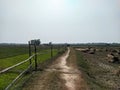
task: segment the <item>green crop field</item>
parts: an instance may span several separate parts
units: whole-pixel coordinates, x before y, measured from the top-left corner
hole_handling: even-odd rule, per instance
[[[0,45],[0,71],[6,68],[16,64],[27,59],[29,57],[28,52],[28,47],[25,45],[4,45],[6,46]],[[0,90],[4,90],[6,86],[12,82],[12,80],[13,80],[23,71],[29,66],[29,62],[27,62],[23,64],[12,69],[7,72],[1,74],[0,77]],[[41,49],[43,50],[37,49],[37,51],[39,54],[37,56],[37,60],[38,64],[45,62],[45,61],[50,59],[51,57],[51,52],[49,48],[45,49]],[[53,56],[56,56],[58,53],[58,49],[53,49]],[[26,75],[26,77],[24,76],[23,78],[26,78],[28,75]],[[34,68],[34,63],[32,67]],[[33,62],[34,62],[33,58],[32,61]]]
[[[19,55],[26,54],[28,53],[28,46],[26,45],[0,45],[0,59],[4,58],[11,57]]]

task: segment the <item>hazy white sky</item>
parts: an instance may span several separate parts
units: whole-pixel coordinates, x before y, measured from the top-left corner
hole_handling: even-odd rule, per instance
[[[120,43],[120,0],[0,0],[0,43],[6,42],[11,43],[27,43],[28,40],[34,39],[36,38],[41,39],[42,42],[47,42],[51,41],[57,43],[61,42],[63,43],[67,42],[70,43],[101,42],[116,42]]]

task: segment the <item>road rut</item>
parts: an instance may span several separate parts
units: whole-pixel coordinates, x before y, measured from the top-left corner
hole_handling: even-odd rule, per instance
[[[80,70],[77,69],[76,65],[73,65],[77,63],[67,62],[69,61],[69,57],[70,57],[72,53],[69,52],[72,52],[70,48],[68,48],[68,49],[65,54],[64,54],[60,57],[47,69],[45,69],[45,71],[42,76],[39,76],[44,78],[38,79],[37,78],[37,82],[34,82],[34,87],[30,87],[33,88],[30,90],[88,90],[87,87],[87,86],[83,78],[82,77]],[[58,86],[51,89],[52,86],[54,86],[53,84],[49,84],[53,82],[55,77],[51,77],[52,72],[53,73],[56,73],[60,75],[58,75],[59,77],[59,81],[56,82],[59,82]],[[74,62],[76,62],[76,60],[73,60],[75,58],[71,57],[70,60],[72,60]],[[53,81],[49,82],[49,78],[53,78]],[[60,88],[61,86],[59,88],[59,85],[62,85],[62,88]]]

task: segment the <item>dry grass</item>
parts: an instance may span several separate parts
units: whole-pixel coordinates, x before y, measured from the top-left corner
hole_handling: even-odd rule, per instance
[[[114,70],[118,69],[119,64],[111,63],[107,62],[106,57],[109,52],[110,54],[110,51],[104,51],[104,47],[103,49],[99,49],[99,50],[98,52],[97,50],[95,54],[91,54],[85,53],[78,51],[76,51],[77,55],[78,65],[81,70],[82,68],[83,74],[84,72],[84,77],[88,83],[89,86],[91,90],[118,90],[116,89],[120,88],[120,77],[114,74]],[[113,47],[112,49],[114,49]]]

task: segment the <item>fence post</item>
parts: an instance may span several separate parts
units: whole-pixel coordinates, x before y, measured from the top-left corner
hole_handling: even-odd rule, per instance
[[[29,58],[31,55],[31,46],[30,41],[28,42],[29,46]],[[31,64],[31,58],[30,60],[30,66]]]
[[[53,46],[51,42],[51,60],[53,57]]]
[[[35,70],[37,70],[37,55],[36,44],[34,44],[35,54]]]

